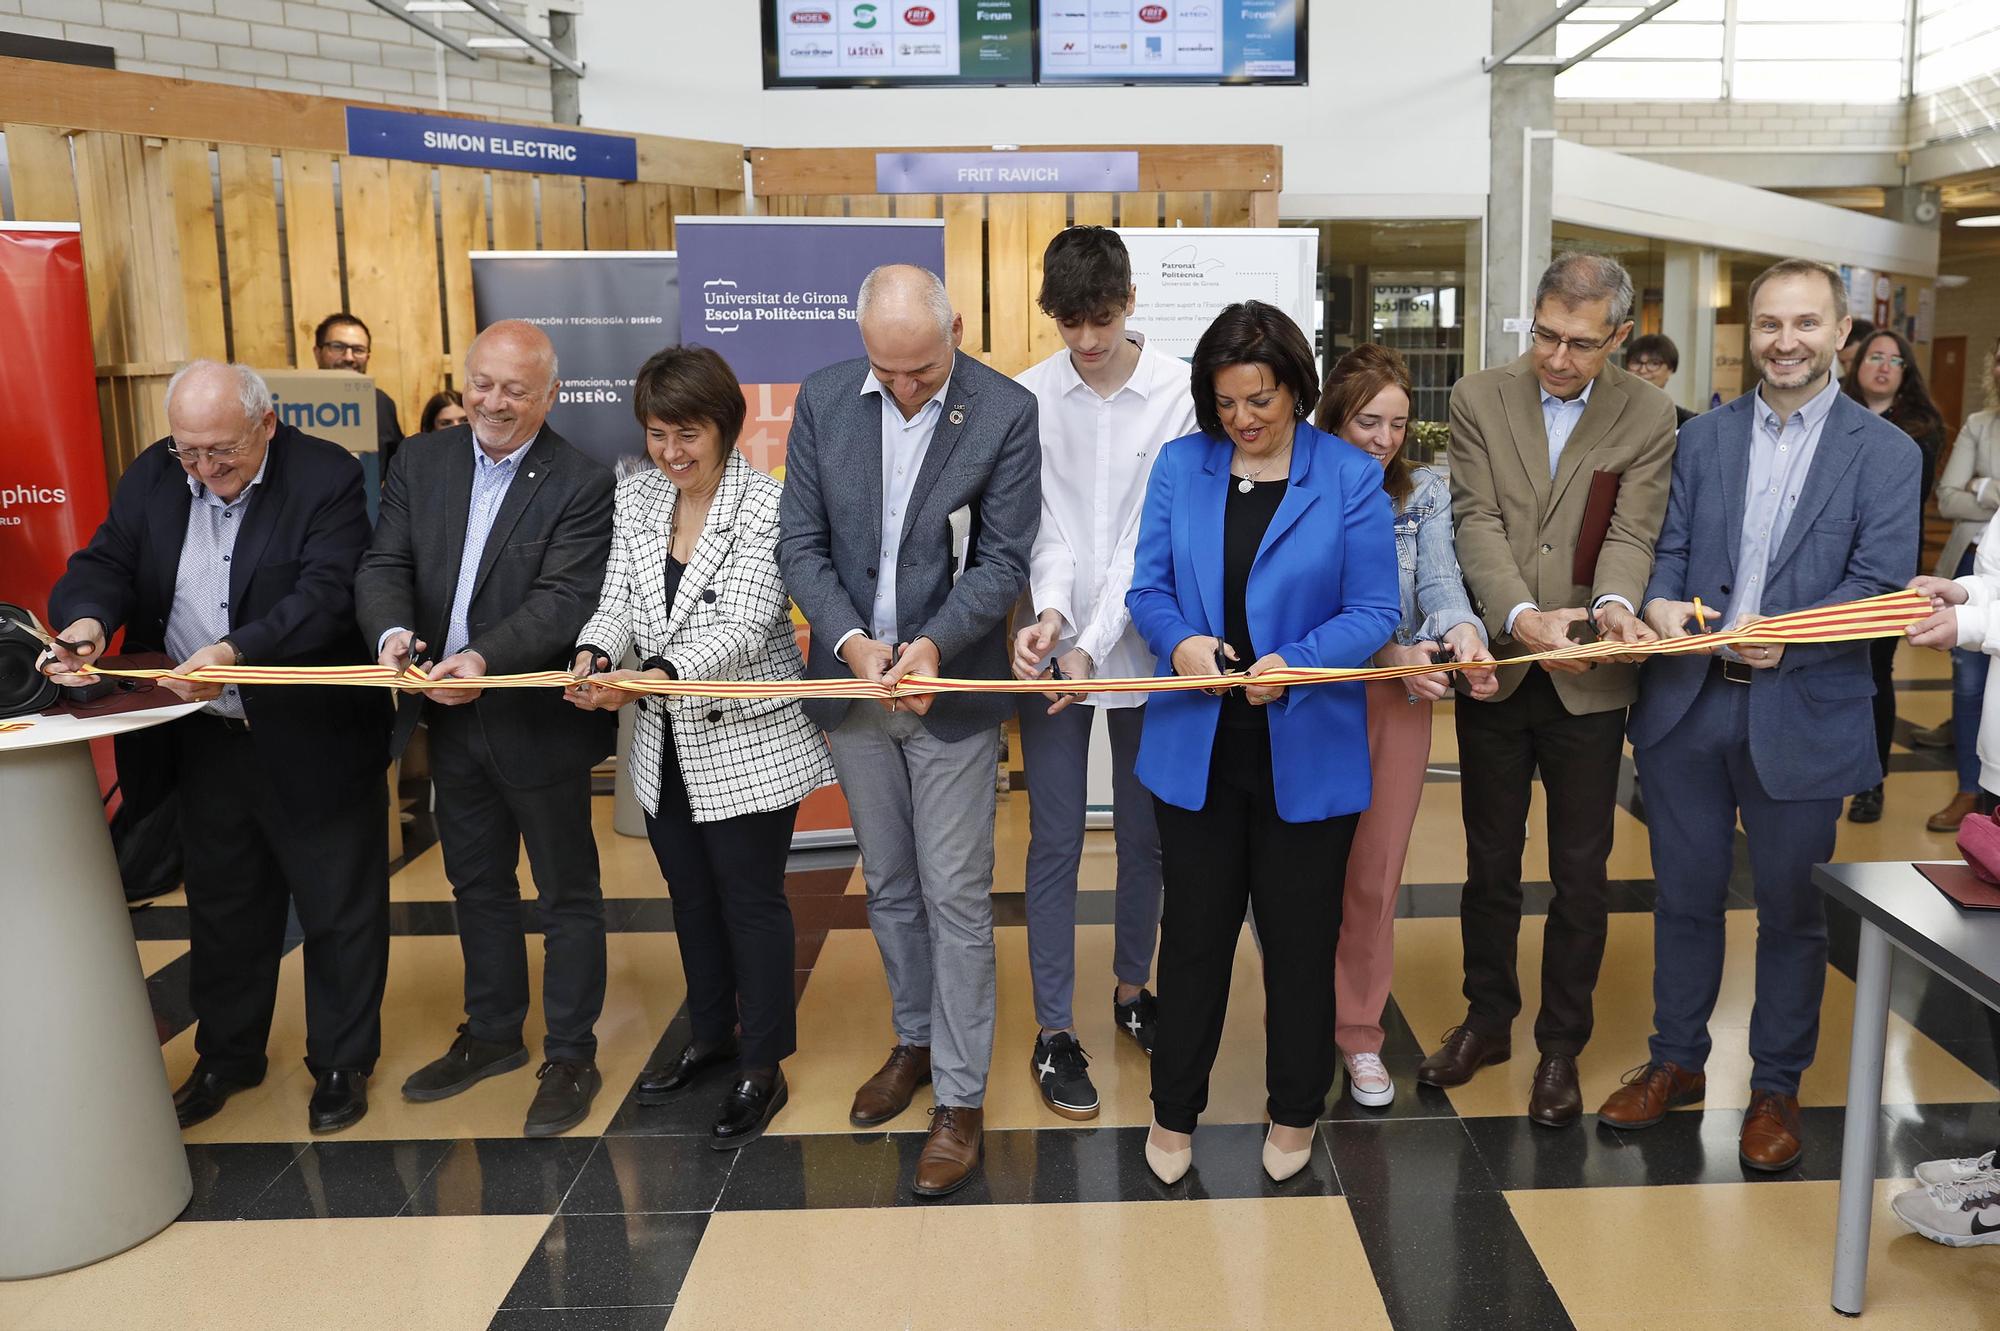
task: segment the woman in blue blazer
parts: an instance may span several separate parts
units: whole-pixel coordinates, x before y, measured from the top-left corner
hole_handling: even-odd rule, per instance
[[[1285,688],[1248,682],[1275,667],[1363,667],[1401,619],[1392,511],[1373,459],[1305,422],[1320,390],[1310,344],[1282,311],[1255,301],[1229,306],[1203,335],[1194,356],[1191,388],[1201,432],[1167,443],[1151,475],[1127,603],[1140,634],[1168,672],[1190,676],[1242,670],[1247,682],[1222,692],[1161,692],[1149,701],[1136,772],[1156,797],[1165,885],[1158,969],[1160,1027],[1152,1062],[1153,1125],[1145,1151],[1150,1168],[1167,1184],[1185,1174],[1223,1024],[1237,938],[1248,903],[1264,946],[1269,1132],[1263,1158],[1266,1171],[1281,1181],[1303,1168],[1336,1071],[1333,975],[1346,859],[1359,813],[1371,801],[1365,694],[1360,683]]]

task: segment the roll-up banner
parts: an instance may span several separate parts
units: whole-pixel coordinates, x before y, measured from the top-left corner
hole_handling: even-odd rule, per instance
[[[878,265],[907,262],[944,276],[944,224],[938,219],[676,217],[675,234],[682,275],[681,341],[712,347],[725,357],[743,385],[749,411],[739,445],[754,466],[783,480],[786,438],[799,385],[813,370],[864,354],[857,325],[856,300],[862,279]],[[817,846],[851,843],[851,826],[844,798],[834,786],[815,793],[801,807],[794,845]]]
[[[46,621],[48,594],[72,553],[84,546],[108,512],[108,490],[79,226],[67,223],[0,223],[0,331],[9,335],[10,352],[0,362],[0,520],[0,601],[24,605]]]
[[[611,467],[644,454],[643,434],[632,413],[631,392],[638,370],[652,354],[681,340],[677,254],[667,251],[497,251],[471,253],[476,323],[481,329],[506,318],[535,324],[550,338],[558,358],[561,389],[548,424],[581,451]]]

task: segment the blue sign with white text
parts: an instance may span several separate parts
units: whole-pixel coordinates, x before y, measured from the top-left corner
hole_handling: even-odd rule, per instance
[[[1095,152],[954,152],[876,153],[877,194],[992,193],[1136,192],[1139,188],[1138,153],[1131,151]]]
[[[636,139],[546,126],[513,125],[355,106],[346,107],[347,154],[472,167],[631,180],[637,176]]]

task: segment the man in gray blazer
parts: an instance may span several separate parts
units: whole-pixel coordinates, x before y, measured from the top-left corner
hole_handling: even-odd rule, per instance
[[[414,438],[399,449],[384,483],[379,523],[356,580],[357,615],[383,666],[425,665],[434,680],[568,668],[576,637],[595,607],[609,553],[614,481],[611,473],[544,424],[559,387],[555,351],[542,331],[523,321],[501,321],[480,332],[467,353],[466,425]],[[615,718],[568,706],[559,689],[438,690],[402,695],[392,749],[399,754],[422,717],[428,722],[439,841],[457,907],[468,1019],[447,1052],[404,1082],[406,1100],[440,1101],[530,1061],[522,1034],[531,996],[516,866],[524,843],[533,874],[544,949],[545,1058],[523,1129],[528,1136],[555,1135],[583,1121],[600,1086],[594,1031],[606,985],[606,946],[598,859],[591,818],[590,769],[614,747]]]
[[[909,674],[1007,679],[1006,615],[1024,587],[1041,506],[1037,403],[1028,391],[956,349],[963,330],[938,277],[920,268],[896,264],[872,271],[859,289],[858,314],[866,356],[818,370],[801,385],[789,437],[778,555],[785,583],[811,627],[807,677],[897,681]],[[933,1080],[937,1107],[914,1181],[917,1194],[943,1196],[970,1181],[981,1159],[983,1102],[996,1014],[991,898],[997,730],[1012,704],[1007,696],[947,695],[890,702],[809,701],[807,712],[826,731],[861,848],[871,924],[888,975],[897,1043],[885,1064],[856,1094],[850,1117],[857,1127],[884,1124],[907,1108],[918,1085]]]
[[[1869,645],[1857,643],[1747,645],[1701,654],[1654,658],[1643,665],[1629,732],[1644,793],[1656,878],[1654,1020],[1648,1063],[1599,1109],[1600,1124],[1629,1129],[1651,1127],[1672,1107],[1704,1099],[1708,1027],[1724,968],[1726,901],[1739,816],[1748,841],[1757,915],[1756,998],[1750,1024],[1751,1095],[1738,1146],[1743,1165],[1768,1172],[1790,1168],[1802,1155],[1798,1083],[1814,1056],[1828,955],[1823,899],[1809,879],[1812,865],[1832,859],[1843,798],[1882,780],[1872,729]],[[1846,287],[1835,271],[1806,260],[1785,260],[1750,284],[1749,353],[1762,375],[1759,389],[1681,427],[1667,512],[1642,610],[1663,640],[1707,629],[1692,601],[1715,607],[1720,626],[1887,593],[1908,583],[1915,570],[1921,454],[1909,436],[1841,394],[1831,367],[1849,328]]]

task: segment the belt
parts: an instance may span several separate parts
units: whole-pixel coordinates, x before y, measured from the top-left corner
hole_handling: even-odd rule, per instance
[[[1755,671],[1746,663],[1718,656],[1712,659],[1722,679],[1735,684],[1748,685],[1754,681]]]

